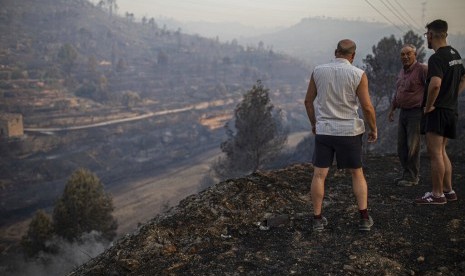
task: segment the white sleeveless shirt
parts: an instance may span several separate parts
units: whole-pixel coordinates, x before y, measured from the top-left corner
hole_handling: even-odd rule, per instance
[[[364,121],[359,117],[358,112],[359,105],[357,98],[356,91],[360,83],[364,71],[354,66],[346,59],[337,58],[334,62],[317,66],[313,72],[313,76],[317,90],[317,95],[314,102],[315,115],[316,119],[316,134],[322,135],[343,136],[356,136],[365,132]]]

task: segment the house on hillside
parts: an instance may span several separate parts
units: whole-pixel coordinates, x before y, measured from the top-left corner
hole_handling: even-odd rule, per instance
[[[23,136],[24,132],[23,125],[23,119],[21,114],[5,113],[0,113],[0,139],[18,137]]]

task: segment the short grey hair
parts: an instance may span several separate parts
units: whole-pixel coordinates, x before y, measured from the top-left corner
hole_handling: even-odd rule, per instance
[[[412,44],[406,43],[408,44],[405,44],[401,47],[403,48],[408,47],[411,48],[416,54],[416,47]]]

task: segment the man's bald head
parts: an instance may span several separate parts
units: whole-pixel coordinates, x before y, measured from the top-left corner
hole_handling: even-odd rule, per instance
[[[340,41],[339,42],[337,45],[336,54],[338,54],[342,56],[350,56],[354,54],[355,54],[356,46],[355,42],[349,39],[345,39]]]
[[[349,39],[344,39],[340,41],[339,41],[337,45],[337,47],[335,51],[335,57],[338,58],[342,58],[346,59],[351,63],[354,61],[356,46],[355,42]]]

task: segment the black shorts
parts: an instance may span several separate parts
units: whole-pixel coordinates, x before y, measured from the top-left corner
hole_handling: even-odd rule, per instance
[[[421,134],[425,134],[428,132],[433,132],[447,138],[454,139],[456,138],[456,127],[458,119],[458,116],[456,112],[450,109],[436,108],[431,112],[424,114],[422,118],[421,127]]]
[[[313,156],[313,165],[320,168],[328,168],[333,164],[334,155],[336,155],[337,167],[339,169],[356,169],[362,167],[362,134],[355,136],[340,136],[320,135],[316,135],[315,140],[315,146]]]

